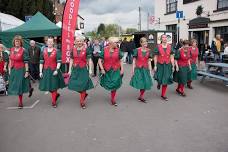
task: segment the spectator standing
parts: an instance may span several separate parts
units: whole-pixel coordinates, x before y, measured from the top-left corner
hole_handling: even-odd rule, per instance
[[[37,80],[39,77],[39,69],[40,53],[41,51],[39,47],[37,45],[36,47],[36,42],[33,40],[31,40],[30,43],[30,47],[28,48],[29,58],[29,67],[30,73],[33,79]]]

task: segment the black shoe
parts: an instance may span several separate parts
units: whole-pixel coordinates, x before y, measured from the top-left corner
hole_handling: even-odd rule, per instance
[[[31,88],[29,91],[29,97],[28,95],[29,99],[32,95],[34,90],[34,88]]]
[[[55,103],[53,103],[52,106],[53,108],[57,108],[57,104]]]
[[[147,101],[143,98],[139,97],[138,99],[140,102],[147,103]]]
[[[23,109],[23,104],[19,104],[18,107],[18,109]]]
[[[186,95],[184,92],[182,93],[179,94],[183,97],[186,97]]]
[[[159,90],[160,90],[161,85],[159,83],[157,86],[158,91]]]
[[[119,106],[118,105],[115,101],[111,101],[111,104],[115,106]]]
[[[177,89],[176,90],[176,91],[180,96],[181,92]]]
[[[168,98],[163,96],[160,97],[164,100],[167,101],[168,101]]]
[[[81,104],[81,108],[83,109],[87,109],[86,108],[85,104]]]
[[[192,89],[194,88],[190,85],[188,85],[186,86],[190,89]]]

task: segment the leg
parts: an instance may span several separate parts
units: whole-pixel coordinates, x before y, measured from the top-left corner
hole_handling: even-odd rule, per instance
[[[21,109],[23,108],[23,95],[19,95],[18,97],[19,101],[18,104],[18,108]]]
[[[184,93],[184,84],[180,84],[180,88],[181,94],[180,95],[184,97],[187,95]]]
[[[31,81],[30,79],[29,84],[29,97],[28,95],[29,99],[32,95],[34,90],[34,88],[32,88]]]
[[[168,98],[166,96],[167,85],[162,85],[162,92],[161,96],[163,100],[168,101]]]
[[[111,91],[111,101],[112,105],[117,106],[117,104],[115,100],[116,94],[116,90],[112,90],[114,91]]]
[[[55,109],[57,107],[56,100],[57,95],[57,91],[53,91],[51,92],[52,100],[52,105]]]
[[[80,91],[80,104],[83,109],[87,108],[86,107],[85,105],[85,101],[86,95],[87,97],[86,91],[82,91],[81,93]]]
[[[138,100],[144,103],[146,103],[146,99],[145,101],[144,96],[145,90],[144,89],[140,89],[140,97],[139,95]]]
[[[97,76],[97,67],[98,61],[98,57],[94,57],[93,59],[94,67],[94,76]]]
[[[193,89],[192,84],[191,86],[192,81],[190,79],[187,83],[187,87],[190,89]]]

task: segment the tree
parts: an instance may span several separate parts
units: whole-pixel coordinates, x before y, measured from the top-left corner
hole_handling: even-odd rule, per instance
[[[203,14],[203,9],[202,5],[199,5],[196,10],[196,14],[197,16],[201,16],[202,12]]]
[[[5,13],[10,14],[22,20],[25,20],[25,16],[28,15],[33,15],[38,11],[39,11],[52,21],[54,21],[53,6],[53,2],[50,0],[0,0],[0,8],[1,12]]]
[[[131,34],[138,31],[137,30],[136,28],[127,28],[126,30],[126,34]]]
[[[98,27],[97,32],[97,34],[103,36],[105,33],[105,26],[102,22]]]

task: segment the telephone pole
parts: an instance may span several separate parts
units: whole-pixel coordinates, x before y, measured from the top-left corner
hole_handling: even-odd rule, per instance
[[[142,27],[141,18],[141,0],[140,0],[139,11],[139,31],[141,31],[141,25]]]

